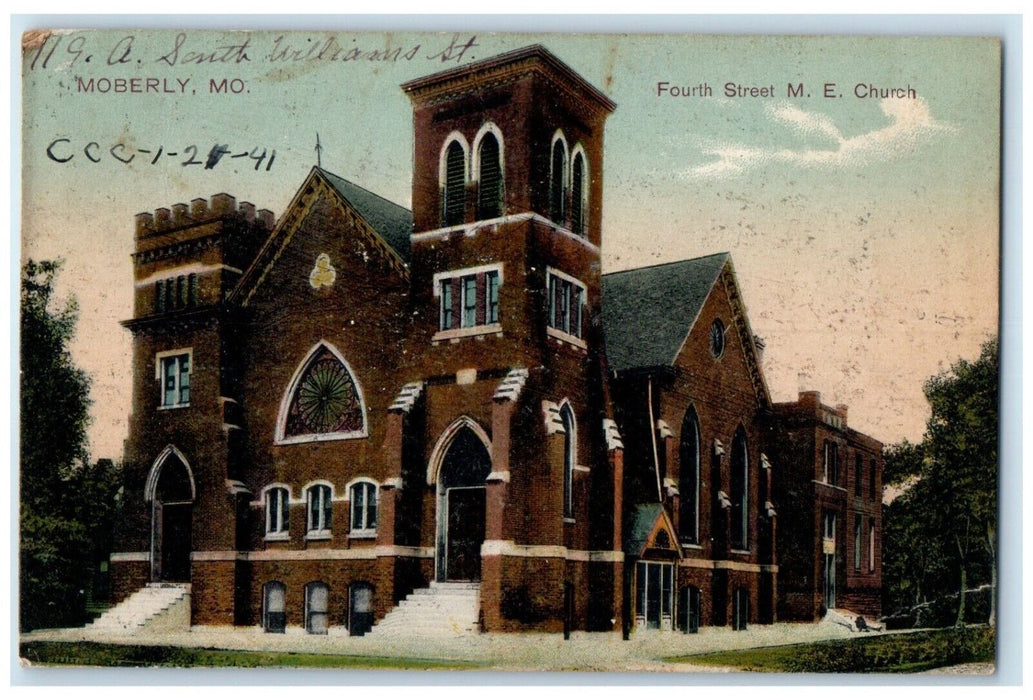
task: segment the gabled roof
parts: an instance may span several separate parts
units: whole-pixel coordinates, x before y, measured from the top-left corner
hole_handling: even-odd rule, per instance
[[[680,558],[682,554],[672,523],[662,505],[658,503],[648,503],[635,506],[625,540],[625,551],[629,556],[640,557],[646,549],[657,549],[668,550]],[[661,531],[666,532],[666,542],[657,542],[657,537]]]
[[[240,302],[246,306],[272,266],[307,216],[310,207],[320,193],[331,198],[339,198],[343,206],[352,210],[366,224],[359,229],[403,276],[407,276],[413,216],[409,210],[319,167],[313,167],[278,221],[276,225],[228,298],[232,302]]]
[[[726,252],[709,256],[602,275],[602,309],[606,340],[606,350],[610,368],[617,371],[639,368],[670,366],[675,360],[705,301],[730,257]]]
[[[410,234],[412,233],[413,219],[411,211],[328,171],[321,168],[316,168],[329,183],[384,240],[408,264],[410,257]]]

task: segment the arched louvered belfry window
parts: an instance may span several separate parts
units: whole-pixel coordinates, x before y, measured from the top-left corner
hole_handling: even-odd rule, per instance
[[[749,461],[746,436],[744,430],[740,427],[737,431],[733,440],[731,464],[731,490],[732,494],[731,523],[732,548],[739,550],[748,550],[748,501],[749,479]]]
[[[679,493],[680,497],[679,532],[682,543],[699,544],[699,512],[701,471],[700,466],[700,435],[698,418],[695,409],[690,407],[684,418],[681,431],[680,452]]]
[[[572,169],[570,227],[573,232],[580,235],[585,235],[585,215],[586,171],[584,153],[576,152],[574,157]]]
[[[452,141],[447,148],[445,159],[444,185],[442,195],[442,225],[447,226],[462,224],[465,220],[465,185],[466,173],[465,152],[461,144],[457,141]]]
[[[550,217],[555,223],[563,224],[565,220],[566,188],[565,176],[567,164],[567,158],[566,145],[563,139],[560,137],[553,140],[551,157],[549,202],[550,206]]]
[[[477,219],[489,219],[501,216],[503,209],[502,203],[503,197],[503,177],[501,159],[501,150],[499,142],[495,135],[489,132],[485,134],[479,145],[478,157],[479,163],[479,180],[477,214]]]

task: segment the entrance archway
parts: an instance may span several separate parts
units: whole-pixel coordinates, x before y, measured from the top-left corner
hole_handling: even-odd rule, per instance
[[[191,471],[182,454],[175,448],[170,446],[157,458],[148,478],[146,493],[151,504],[152,520],[151,555],[152,581],[190,582],[190,568],[192,509],[195,497],[195,486]]]
[[[476,424],[468,419],[462,419],[447,431],[443,442],[439,442],[440,459],[437,471],[437,501],[438,523],[436,568],[438,581],[479,581],[481,577],[480,549],[485,537],[486,495],[485,482],[491,471],[491,459],[486,437]]]

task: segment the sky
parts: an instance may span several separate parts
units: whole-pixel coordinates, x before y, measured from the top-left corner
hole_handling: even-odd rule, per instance
[[[820,390],[825,404],[848,404],[850,425],[886,443],[920,439],[928,416],[921,383],[961,357],[973,358],[998,326],[1000,81],[999,47],[993,40],[925,38],[437,34],[311,32],[239,34],[105,31],[55,35],[23,52],[22,257],[65,259],[58,296],[77,299],[81,314],[72,356],[93,377],[92,457],[120,457],[130,409],[130,334],[117,323],[132,316],[133,214],[224,191],[281,214],[314,163],[317,132],[325,168],[405,206],[411,201],[412,107],[398,86],[409,79],[540,42],[618,104],[606,125],[603,169],[603,272],[729,251],[754,333],[766,340],[763,369],[774,401],[792,401],[800,390]],[[231,149],[213,168],[183,164],[194,145],[202,162],[216,142]],[[351,50],[399,57],[388,61],[341,61]],[[754,89],[755,96],[729,96],[728,84]],[[900,98],[878,96],[886,88],[899,88]]]

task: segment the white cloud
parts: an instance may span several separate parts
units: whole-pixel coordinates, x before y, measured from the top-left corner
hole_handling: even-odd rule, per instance
[[[925,101],[921,98],[907,99],[887,98],[880,101],[880,107],[890,123],[884,127],[855,136],[845,137],[830,117],[821,113],[805,111],[789,103],[773,104],[766,109],[768,118],[805,137],[821,136],[831,141],[828,148],[770,148],[754,147],[741,143],[722,143],[704,147],[702,152],[715,160],[689,170],[686,174],[691,177],[717,177],[734,175],[756,166],[766,164],[786,164],[812,168],[835,169],[860,166],[873,162],[891,160],[912,149],[920,142],[938,132],[954,131],[954,127],[934,119]]]

